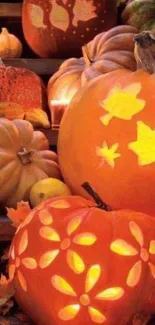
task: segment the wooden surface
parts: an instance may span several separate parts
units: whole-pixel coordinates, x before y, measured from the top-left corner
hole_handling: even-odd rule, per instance
[[[43,75],[50,76],[56,72],[63,61],[64,60],[58,59],[33,59],[25,58],[22,58],[18,59],[7,59],[3,60],[3,63],[7,66],[14,66],[20,68],[25,68],[29,69],[33,71],[37,74],[41,76]]]
[[[15,232],[15,228],[13,226],[12,228],[11,221],[5,216],[0,216],[0,242],[9,241],[11,240]]]
[[[7,3],[4,2],[0,3],[0,17],[5,17],[16,18],[21,17],[22,5],[23,4],[17,3]]]

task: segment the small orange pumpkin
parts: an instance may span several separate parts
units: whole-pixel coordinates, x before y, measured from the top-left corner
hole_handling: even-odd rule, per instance
[[[23,120],[16,120],[10,121],[6,119],[0,119],[0,186],[1,190],[0,197],[0,205],[15,207],[17,203],[22,200],[28,200],[30,190],[33,184],[37,182],[38,180],[50,177],[61,179],[61,176],[57,160],[57,154],[49,150],[49,144],[47,139],[41,131],[34,131],[31,123]]]
[[[84,195],[86,194],[81,188],[80,184],[86,179],[96,188],[100,196],[106,200],[114,209],[127,208],[155,215],[154,193],[155,181],[155,120],[154,116],[155,98],[154,94],[155,76],[155,64],[152,53],[154,49],[155,40],[153,36],[146,32],[136,36],[136,44],[135,52],[138,56],[137,61],[139,66],[143,63],[144,68],[134,72],[127,70],[118,70],[97,78],[84,87],[73,99],[68,110],[63,119],[61,124],[58,143],[59,163],[65,181],[74,193]]]
[[[15,297],[20,306],[32,319],[38,325],[47,325],[51,324],[60,325],[79,325],[83,324],[88,325],[104,324],[109,325],[120,325],[132,324],[133,319],[139,314],[140,324],[147,324],[142,321],[143,317],[148,319],[154,313],[155,307],[155,219],[141,213],[129,211],[102,211],[104,205],[94,192],[97,204],[77,196],[50,199],[32,210],[25,220],[19,227],[11,245],[10,256],[9,274],[15,285]]]

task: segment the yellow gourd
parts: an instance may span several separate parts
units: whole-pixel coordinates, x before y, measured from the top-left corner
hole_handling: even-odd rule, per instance
[[[0,56],[2,59],[7,58],[17,58],[21,56],[22,52],[22,45],[20,41],[15,35],[11,34],[10,34],[6,28],[2,28],[2,30],[0,34]]]

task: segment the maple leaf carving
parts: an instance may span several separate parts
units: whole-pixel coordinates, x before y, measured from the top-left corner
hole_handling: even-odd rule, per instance
[[[27,202],[22,201],[17,203],[17,209],[11,208],[6,208],[7,210],[7,215],[11,220],[13,222],[13,226],[16,228],[18,228],[18,227],[25,219],[28,215],[30,213],[31,209],[28,202]]]
[[[49,18],[52,25],[56,28],[60,29],[65,32],[68,29],[69,25],[69,15],[66,9],[61,6],[57,4],[56,0],[50,0],[50,1],[52,5],[52,9],[49,15]]]
[[[127,120],[131,120],[134,115],[135,115],[144,109],[145,105],[145,100],[137,98],[137,96],[139,93],[141,89],[141,84],[139,83],[134,83],[122,89],[119,85],[114,87],[109,93],[107,97],[104,101],[102,101],[100,105],[104,108],[104,110],[108,112],[108,114],[106,114],[100,118],[101,122],[106,126],[110,123],[111,119],[115,117],[120,119]]]
[[[117,143],[111,146],[111,148],[108,148],[108,146],[106,142],[104,142],[102,147],[98,147],[97,150],[97,155],[103,158],[112,168],[115,167],[115,159],[119,158],[121,155],[115,151],[118,149],[119,144]]]
[[[85,22],[90,20],[98,16],[97,15],[95,12],[96,8],[93,3],[93,0],[76,0],[75,3],[73,10],[74,17],[72,22],[73,26],[77,27],[79,21],[81,21]]]
[[[46,28],[46,26],[43,22],[44,18],[44,13],[43,9],[39,6],[34,4],[29,4],[28,8],[29,16],[31,20],[32,25],[38,28]]]
[[[152,163],[155,163],[155,130],[152,130],[150,126],[147,125],[141,121],[137,122],[137,140],[133,142],[128,144],[128,148],[134,152],[138,157],[138,162],[140,166],[148,165]]]

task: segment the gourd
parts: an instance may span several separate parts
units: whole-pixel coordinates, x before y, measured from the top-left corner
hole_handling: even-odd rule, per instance
[[[94,192],[92,196],[96,199],[96,203],[77,196],[68,196],[49,199],[31,211],[25,220],[19,227],[11,245],[10,254],[9,275],[14,284],[16,299],[20,306],[32,319],[38,325],[47,325],[51,324],[60,325],[78,325],[82,324],[89,325],[101,324],[116,325],[136,324],[133,319],[139,320],[138,324],[146,324],[152,314],[154,314],[155,306],[154,296],[155,292],[155,220],[147,215],[131,211],[111,211]],[[87,183],[82,185],[92,193]]]
[[[18,58],[21,56],[22,52],[22,44],[18,38],[14,35],[8,32],[7,28],[5,28],[3,27],[1,32],[0,35],[0,55],[1,59],[8,58]]]
[[[78,57],[81,52],[81,46],[88,42],[99,32],[108,30],[116,24],[117,16],[117,8],[115,0],[93,0],[62,0],[61,2],[57,0],[24,0],[23,4],[22,17],[23,30],[25,38],[32,50],[40,56],[45,58],[49,57],[66,58],[72,55]]]
[[[134,56],[134,41],[133,39],[136,34],[136,29],[132,27],[128,26],[118,26],[111,29],[105,33],[101,33],[94,38],[93,40],[83,47],[83,57],[79,59],[71,58],[63,62],[59,69],[50,79],[48,85],[48,104],[51,111],[54,109],[53,106],[55,102],[59,103],[65,102],[69,103],[78,90],[87,82],[92,79],[100,75],[116,70],[123,68],[127,68],[132,70],[132,71],[136,70],[136,62]]]
[[[32,186],[35,183],[39,180],[50,177],[61,179],[61,176],[57,160],[57,155],[53,152],[49,150],[49,144],[47,139],[42,132],[33,130],[32,124],[30,122],[18,119],[11,121],[1,118],[0,121],[0,153],[1,151],[0,160],[0,186],[1,190],[0,199],[0,204],[3,206],[12,207],[16,207],[17,202],[23,200],[27,201],[29,197],[29,193]]]
[[[154,114],[155,98],[154,94],[155,74],[155,68],[154,53],[155,43],[154,36],[147,32],[143,32],[136,36],[135,51],[135,56],[137,60],[138,70],[134,72],[127,69],[121,69],[99,77],[93,80],[75,95],[62,121],[59,134],[58,145],[58,150],[60,167],[65,181],[74,193],[86,196],[80,185],[86,178],[97,191],[103,200],[104,199],[115,209],[130,209],[155,215],[154,195],[155,177],[155,123]]]

